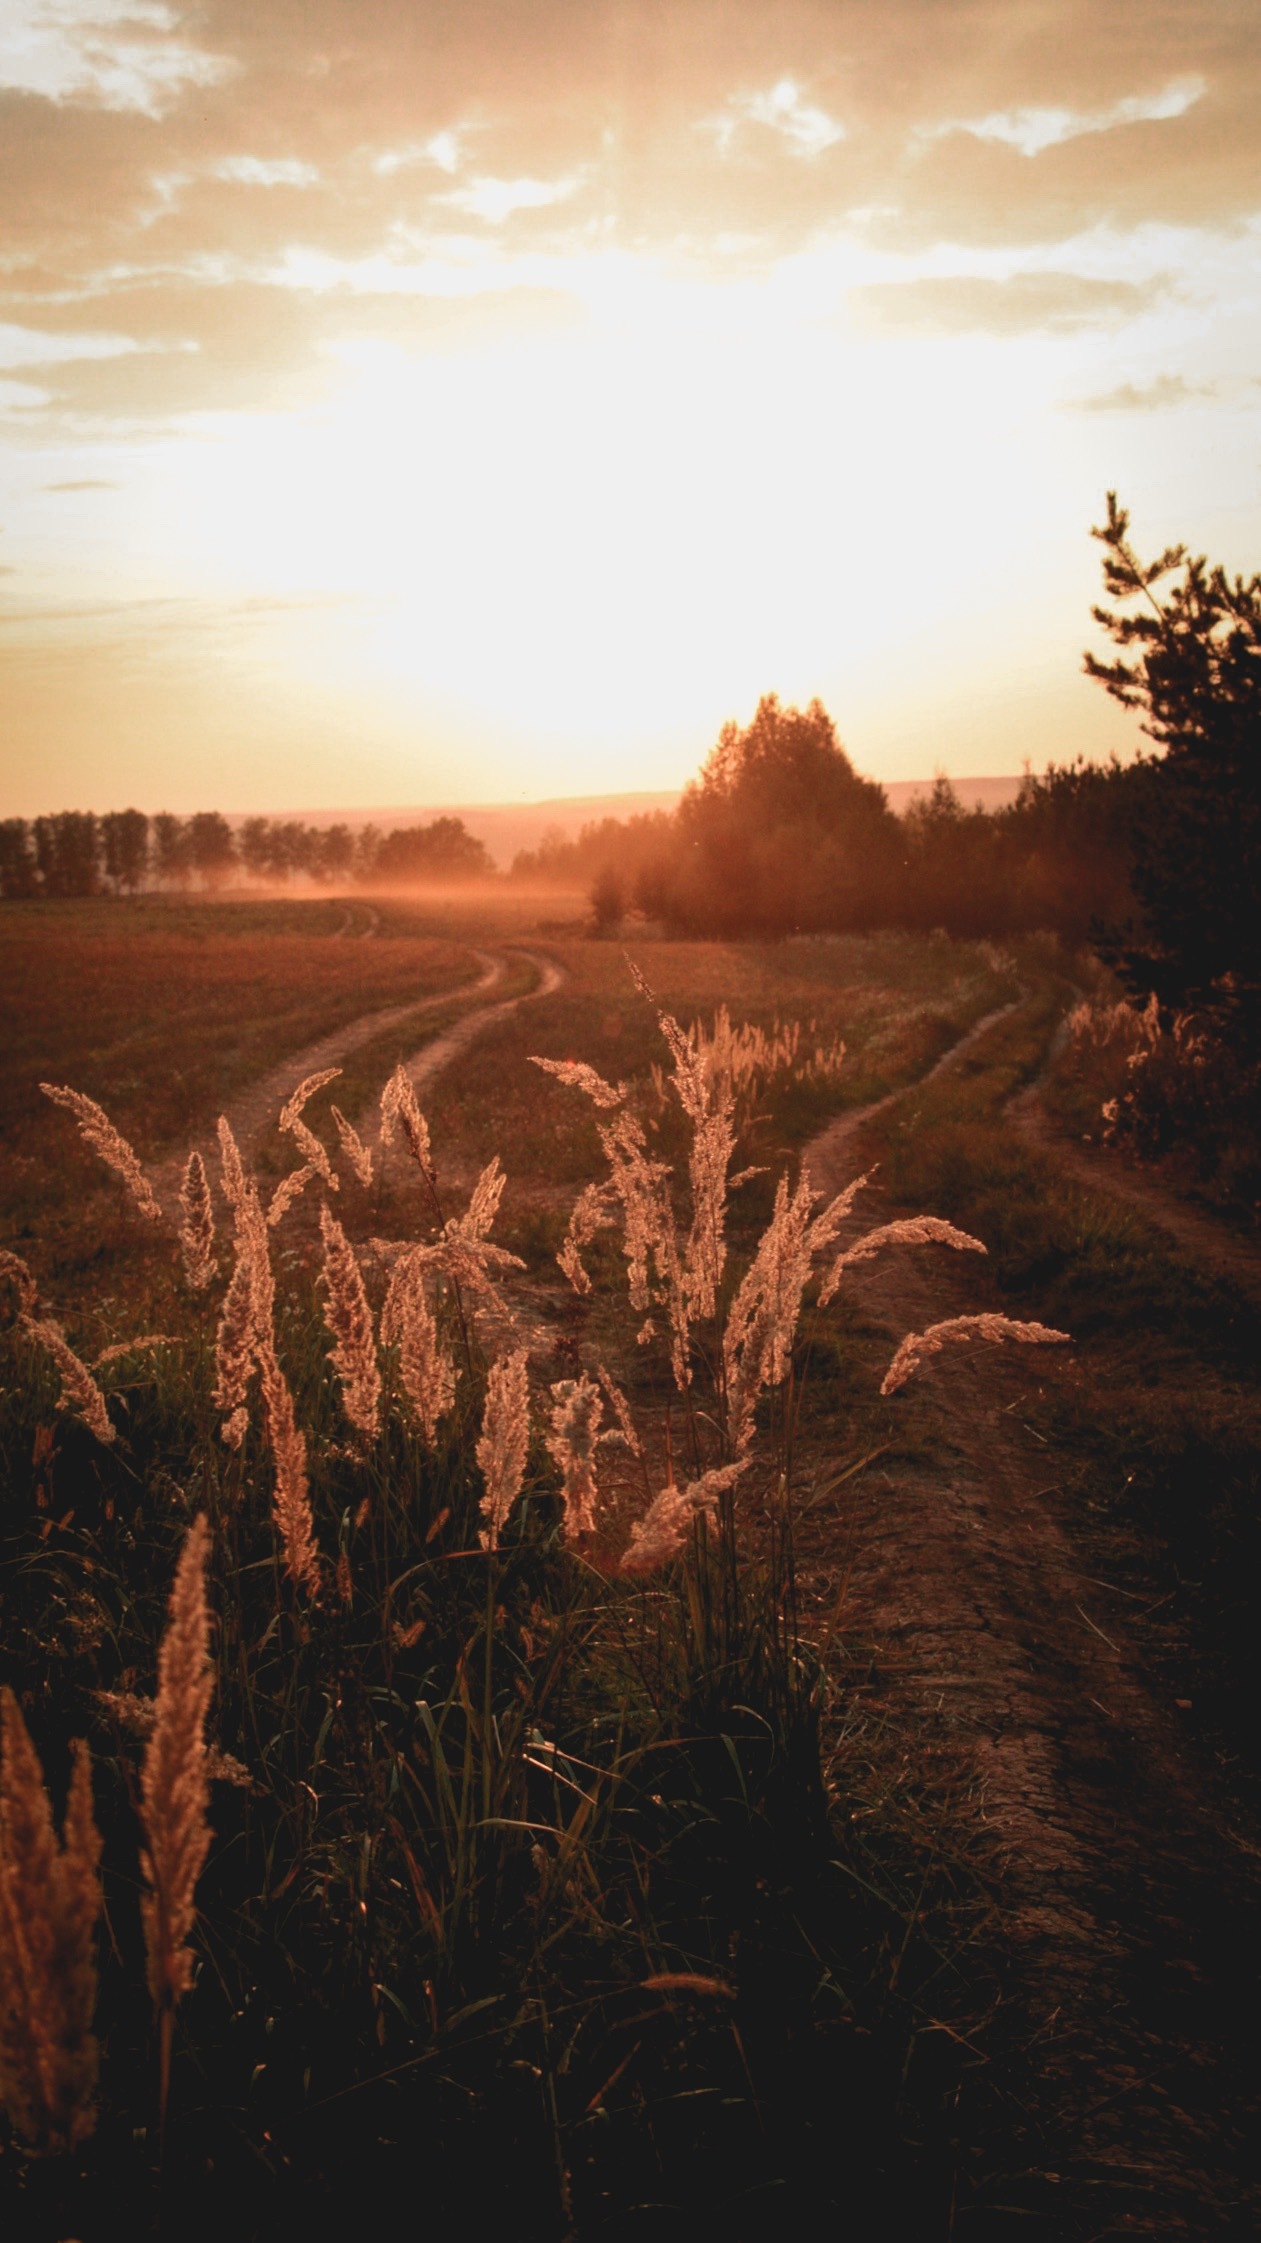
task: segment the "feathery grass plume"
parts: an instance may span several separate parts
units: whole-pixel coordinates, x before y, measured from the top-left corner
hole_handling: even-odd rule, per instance
[[[97,1990],[93,1932],[103,1904],[98,1870],[102,1843],[93,1818],[90,1758],[85,1742],[76,1740],[61,1843],[57,1842],[40,1764],[12,1690],[0,1690],[0,2098],[16,2131],[36,2150],[72,2150],[92,2132],[99,2051],[91,2029]]]
[[[941,1351],[947,1343],[981,1339],[996,1343],[1005,1340],[1026,1344],[1070,1344],[1072,1335],[1033,1321],[1020,1321],[988,1312],[946,1319],[929,1327],[923,1332],[905,1335],[879,1389],[882,1395],[889,1395],[906,1384],[924,1358]]]
[[[343,1151],[358,1179],[365,1188],[370,1188],[373,1181],[373,1165],[370,1151],[364,1145],[353,1125],[335,1104],[331,1104],[330,1110]]]
[[[317,1599],[321,1588],[321,1561],[315,1537],[308,1488],[305,1438],[297,1425],[292,1396],[269,1335],[258,1356],[266,1426],[274,1464],[273,1517],[284,1547],[286,1572],[298,1587]]]
[[[178,1346],[183,1344],[176,1336],[153,1333],[109,1344],[95,1359],[92,1368],[97,1371],[110,1363],[135,1353],[150,1351],[162,1346]]]
[[[521,1258],[490,1242],[487,1234],[494,1220],[505,1181],[497,1155],[481,1173],[464,1215],[447,1220],[435,1245],[411,1250],[418,1267],[427,1264],[440,1268],[471,1303],[475,1311],[487,1317],[492,1330],[512,1331],[517,1321],[492,1274],[525,1268]]]
[[[818,1298],[820,1307],[827,1305],[838,1289],[843,1272],[853,1265],[873,1258],[886,1246],[908,1246],[935,1242],[962,1251],[988,1252],[982,1241],[939,1218],[923,1216],[891,1222],[873,1229],[838,1256],[820,1287]]]
[[[345,1233],[326,1205],[321,1206],[320,1222],[324,1253],[321,1281],[326,1293],[326,1322],[336,1341],[329,1355],[341,1382],[343,1408],[352,1425],[366,1441],[379,1433],[381,1384],[377,1363],[372,1316],[359,1266]]]
[[[564,1380],[552,1383],[551,1431],[545,1440],[548,1452],[562,1473],[562,1494],[565,1508],[564,1533],[569,1542],[595,1531],[595,1502],[597,1491],[595,1471],[598,1434],[604,1406],[600,1387],[584,1373],[578,1380]]]
[[[455,1399],[455,1370],[450,1354],[442,1344],[436,1321],[425,1294],[423,1265],[409,1255],[394,1266],[381,1317],[382,1345],[398,1344],[398,1370],[403,1389],[430,1446],[435,1440],[439,1420],[448,1413]]]
[[[146,1888],[141,1903],[150,1990],[160,2024],[160,2106],[164,2117],[168,2092],[174,2011],[192,1981],[192,1955],[188,1943],[195,1919],[195,1889],[212,1836],[207,1820],[209,1785],[205,1724],[213,1688],[205,1578],[210,1542],[209,1524],[202,1513],[190,1527],[178,1560],[158,1662],[156,1708],[143,1762],[141,1784],[143,1839],[141,1866]]]
[[[303,1108],[315,1093],[341,1074],[341,1068],[333,1067],[313,1074],[303,1079],[281,1109],[278,1125],[282,1133],[291,1134],[305,1161],[313,1167],[331,1190],[339,1190],[339,1181],[333,1171],[324,1147],[302,1118]]]
[[[475,1452],[486,1485],[480,1508],[488,1524],[478,1534],[483,1550],[497,1549],[499,1536],[522,1487],[529,1440],[529,1399],[526,1350],[519,1349],[495,1362],[489,1371],[482,1427]]]
[[[216,1338],[216,1383],[212,1397],[216,1408],[225,1414],[220,1434],[230,1448],[239,1448],[247,1422],[246,1400],[254,1363],[255,1313],[252,1257],[238,1247],[237,1257],[222,1306]]]
[[[161,1209],[131,1145],[119,1133],[101,1107],[87,1095],[67,1087],[41,1082],[40,1088],[44,1095],[74,1114],[83,1138],[100,1157],[122,1177],[140,1213],[150,1220],[161,1221]]]
[[[729,1074],[707,1067],[694,1042],[671,1014],[657,1006],[646,981],[631,965],[632,979],[657,1012],[658,1025],[672,1055],[671,1082],[692,1132],[688,1158],[693,1217],[679,1272],[666,1271],[676,1381],[682,1388],[691,1377],[679,1375],[686,1362],[690,1321],[713,1316],[726,1259],[725,1219],[730,1163],[735,1143],[734,1094]],[[662,1241],[669,1259],[673,1241],[673,1224],[663,1226]]]
[[[71,1411],[84,1421],[99,1441],[107,1445],[115,1439],[115,1430],[107,1413],[104,1396],[89,1370],[70,1347],[58,1325],[50,1319],[42,1319],[23,1312],[18,1319],[23,1331],[50,1355],[60,1375],[61,1389],[56,1405],[58,1410]]]
[[[182,1213],[179,1239],[187,1282],[196,1290],[203,1290],[216,1274],[218,1263],[215,1253],[215,1224],[209,1184],[201,1154],[196,1148],[189,1153],[179,1191],[179,1202]]]
[[[221,1182],[225,1197],[239,1218],[246,1193],[246,1179],[240,1151],[227,1116],[221,1114],[216,1125],[220,1151]]]
[[[598,1108],[610,1110],[625,1104],[628,1088],[623,1082],[612,1086],[592,1067],[584,1062],[552,1059],[530,1054],[530,1062],[557,1078],[562,1084],[582,1090]]]
[[[575,1291],[580,1294],[590,1294],[592,1281],[581,1260],[582,1251],[611,1220],[609,1187],[592,1183],[584,1187],[574,1205],[563,1244],[556,1257],[557,1263]]]
[[[712,1518],[720,1495],[731,1486],[745,1466],[741,1462],[706,1472],[699,1480],[687,1484],[682,1490],[672,1483],[659,1492],[646,1513],[632,1526],[631,1537],[617,1569],[626,1575],[652,1572],[678,1555],[684,1548],[688,1534],[698,1514]]]
[[[314,1164],[307,1162],[281,1179],[276,1188],[267,1209],[266,1220],[268,1228],[276,1228],[291,1206],[302,1194],[306,1186],[318,1172]]]
[[[423,1175],[432,1184],[436,1179],[427,1124],[418,1104],[414,1087],[404,1065],[400,1062],[384,1087],[381,1099],[380,1143],[384,1146],[391,1145],[401,1134]]]
[[[753,1437],[757,1401],[765,1386],[778,1384],[786,1374],[812,1259],[810,1210],[814,1197],[808,1171],[803,1167],[795,1193],[790,1198],[786,1178],[780,1178],[772,1218],[730,1306],[723,1342],[728,1437],[737,1456],[742,1454]]]
[[[612,1407],[622,1439],[630,1452],[637,1457],[642,1456],[642,1447],[636,1431],[626,1397],[603,1366],[597,1366],[597,1374],[600,1384]],[[614,1436],[610,1433],[602,1437],[609,1440]]]
[[[18,1293],[19,1311],[28,1314],[34,1311],[37,1301],[37,1288],[29,1267],[21,1257],[7,1250],[0,1250],[0,1281],[12,1282]]]

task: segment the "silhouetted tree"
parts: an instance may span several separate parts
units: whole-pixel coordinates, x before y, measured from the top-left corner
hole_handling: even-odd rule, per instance
[[[10,818],[0,822],[0,895],[7,899],[30,898],[38,893],[39,883],[30,827],[24,818]]]
[[[221,887],[230,878],[239,863],[231,829],[225,817],[218,812],[203,812],[194,815],[189,822],[187,833],[187,850],[190,866],[206,887],[214,889]]]
[[[68,812],[36,818],[34,825],[35,851],[42,894],[52,897],[82,897],[97,894],[99,887],[99,841],[97,820],[92,812]]]
[[[152,824],[152,861],[154,873],[161,884],[168,886],[186,886],[191,870],[188,846],[188,831],[185,821],[170,812],[160,812],[154,818]]]
[[[383,884],[396,883],[408,884],[431,881],[448,882],[489,877],[494,868],[484,843],[470,835],[460,818],[442,817],[423,825],[394,829],[377,848],[372,877]]]
[[[685,790],[677,815],[678,850],[661,899],[668,916],[680,924],[718,933],[842,928],[871,923],[886,915],[902,839],[881,787],[858,776],[837,737],[832,719],[817,698],[805,711],[781,706],[776,695],[764,696],[749,726],[725,725],[698,781]]]
[[[626,897],[622,880],[614,866],[607,864],[602,867],[593,884],[590,897],[596,931],[609,932],[619,924],[625,913]]]
[[[1091,532],[1104,546],[1104,583],[1109,600],[1140,603],[1135,613],[1097,606],[1092,613],[1122,651],[1109,663],[1086,653],[1085,668],[1123,705],[1141,711],[1144,730],[1161,750],[1134,830],[1132,880],[1144,922],[1137,940],[1115,946],[1130,981],[1167,1001],[1247,1013],[1254,1038],[1261,1027],[1261,576],[1233,578],[1178,544],[1144,565],[1129,544],[1129,516],[1109,491],[1106,522]]]
[[[314,876],[322,881],[343,882],[349,877],[354,859],[354,838],[349,827],[342,822],[327,828],[320,837],[311,868]]]
[[[133,808],[107,815],[100,821],[105,873],[116,890],[134,894],[143,884],[148,871],[149,855],[149,818],[142,812]]]

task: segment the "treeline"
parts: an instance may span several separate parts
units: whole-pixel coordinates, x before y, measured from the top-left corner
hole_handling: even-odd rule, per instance
[[[746,729],[730,724],[676,810],[586,825],[575,842],[557,835],[514,862],[513,877],[587,889],[597,921],[609,926],[633,909],[683,935],[725,937],[861,930],[887,926],[981,937],[1051,927],[1073,940],[1085,938],[1097,921],[1124,921],[1132,910],[1131,838],[1151,789],[1152,762],[1101,768],[1080,763],[1023,781],[1015,804],[996,812],[965,808],[944,777],[902,817],[892,811],[881,786],[856,774],[821,703],[797,711],[767,696]]]
[[[460,819],[447,817],[385,833],[371,824],[355,832],[345,823],[322,827],[252,816],[234,828],[220,812],[204,812],[185,818],[130,809],[103,815],[71,811],[37,818],[0,820],[0,895],[6,899],[86,897],[102,894],[132,895],[152,889],[217,891],[241,879],[280,886],[297,877],[318,883],[393,886],[487,878],[494,868],[483,844],[470,835]]]

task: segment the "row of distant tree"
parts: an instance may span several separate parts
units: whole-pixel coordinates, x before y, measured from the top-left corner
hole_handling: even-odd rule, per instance
[[[184,818],[129,809],[100,816],[87,812],[64,812],[29,820],[11,818],[0,822],[0,896],[12,898],[132,895],[151,889],[200,889],[214,892],[244,878],[274,887],[298,878],[326,885],[352,882],[386,886],[425,882],[455,882],[486,877],[494,870],[484,845],[469,834],[460,819],[446,817],[385,833],[371,824],[355,832],[346,824],[318,827],[291,820],[247,818],[234,828],[220,812],[203,812]]]

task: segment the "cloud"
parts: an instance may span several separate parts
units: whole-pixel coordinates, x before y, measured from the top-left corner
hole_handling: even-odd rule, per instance
[[[220,159],[214,166],[214,176],[223,180],[267,187],[278,186],[306,187],[316,183],[320,175],[316,166],[293,157],[267,159],[249,155],[234,155]]]
[[[652,0],[482,0],[467,9],[427,0],[304,0],[300,9],[206,0],[8,0],[0,43],[0,322],[34,332],[101,337],[115,364],[41,367],[49,416],[80,410],[137,422],[201,406],[246,407],[277,397],[282,379],[307,396],[330,377],[325,344],[374,330],[343,315],[350,288],[372,301],[388,338],[388,295],[416,294],[433,268],[499,300],[542,265],[607,253],[705,276],[766,273],[846,234],[895,260],[939,247],[997,249],[1004,268],[1035,248],[1047,272],[1006,281],[884,279],[860,304],[883,324],[1007,332],[1105,323],[1141,307],[1122,285],[1076,277],[1071,244],[1094,230],[1235,229],[1261,211],[1261,21],[1233,0],[1154,10],[1096,0],[1043,0],[1032,10],[1001,0],[845,0],[693,0],[673,11]],[[6,398],[26,419],[42,410],[42,391],[11,385]],[[414,328],[447,343],[442,315],[414,313]]]
[[[1097,278],[1069,272],[1031,271],[996,279],[971,275],[927,277],[904,282],[873,283],[850,290],[849,303],[862,316],[881,327],[922,332],[954,333],[979,332],[1002,336],[1046,329],[1065,331],[1120,323],[1147,310],[1167,286],[1161,277],[1140,283]]]
[[[1072,139],[1143,122],[1160,122],[1182,117],[1206,91],[1206,79],[1198,75],[1172,82],[1154,94],[1125,96],[1102,109],[1083,113],[1064,107],[1023,107],[970,120],[949,120],[920,130],[919,138],[936,139],[962,132],[978,139],[1006,143],[1028,159]]]
[[[1077,410],[1091,412],[1147,412],[1167,409],[1216,394],[1214,384],[1191,385],[1180,375],[1163,374],[1144,384],[1125,382],[1113,389],[1078,401]]]
[[[527,178],[507,179],[485,177],[474,180],[467,188],[450,190],[442,196],[442,202],[496,226],[520,211],[546,208],[571,198],[581,182],[575,177],[552,181]]]
[[[113,490],[123,487],[116,482],[105,479],[93,478],[83,478],[46,484],[40,487],[46,493],[74,493],[101,490]]]
[[[821,109],[805,103],[794,79],[785,76],[765,92],[732,96],[726,113],[706,121],[706,129],[713,132],[721,150],[728,154],[736,143],[740,124],[751,123],[768,128],[782,137],[794,155],[807,159],[816,157],[846,137],[845,127]]]
[[[0,87],[39,95],[57,102],[88,102],[156,117],[178,102],[188,87],[208,88],[231,76],[234,66],[230,58],[188,46],[177,36],[174,10],[147,0],[6,0],[5,22],[0,27]]]

